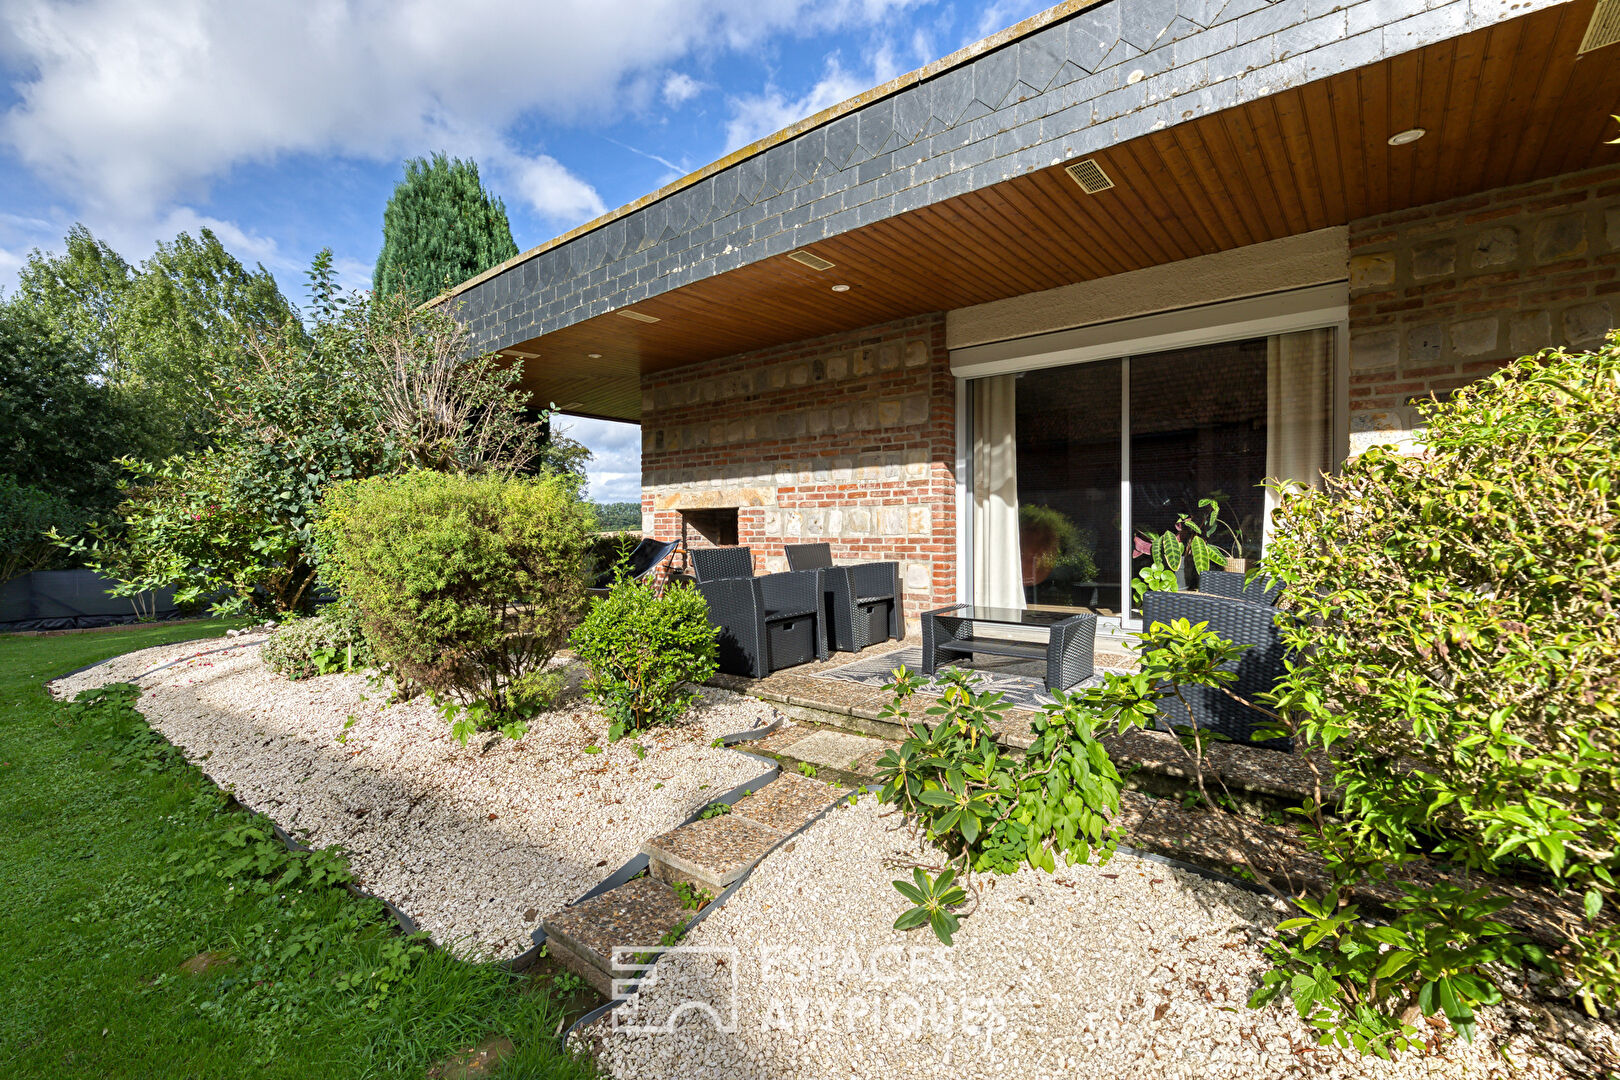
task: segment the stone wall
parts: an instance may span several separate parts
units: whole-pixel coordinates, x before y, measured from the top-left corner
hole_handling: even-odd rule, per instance
[[[1351,222],[1349,234],[1350,320],[1350,433],[1352,453],[1376,442],[1408,440],[1417,424],[1412,402],[1444,393],[1495,370],[1511,359],[1550,346],[1591,347],[1620,317],[1620,167],[1607,167]]]
[[[682,535],[682,510],[737,509],[739,543],[754,548],[757,573],[785,569],[784,543],[829,541],[836,560],[900,560],[909,615],[914,617],[928,606],[951,602],[955,591],[954,388],[945,347],[943,315],[930,315],[647,376],[642,383],[643,528],[646,535],[670,538]],[[688,529],[688,544],[703,547],[703,537]]]

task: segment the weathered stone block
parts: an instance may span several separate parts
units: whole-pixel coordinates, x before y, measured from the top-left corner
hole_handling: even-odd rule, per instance
[[[1516,355],[1525,355],[1536,352],[1553,344],[1549,313],[1544,310],[1514,313],[1509,319],[1509,350]]]
[[[1566,341],[1572,346],[1592,345],[1601,342],[1604,336],[1615,325],[1611,305],[1606,300],[1572,307],[1563,313],[1562,323]]]
[[[809,538],[820,539],[826,535],[827,523],[827,514],[825,510],[817,509],[803,512],[804,535]]]
[[[880,427],[893,427],[900,425],[902,413],[902,405],[900,400],[891,399],[879,402],[877,408],[877,421]]]
[[[1400,334],[1393,330],[1385,330],[1371,333],[1353,334],[1351,338],[1351,366],[1354,371],[1368,371],[1395,370],[1400,354]]]
[[[875,359],[872,348],[858,348],[852,353],[851,368],[852,374],[857,377],[869,375],[875,371]]]
[[[1414,366],[1421,366],[1438,361],[1442,356],[1444,344],[1444,327],[1437,322],[1414,327],[1409,330],[1407,336],[1407,347],[1408,357]]]
[[[870,534],[872,530],[872,515],[869,509],[862,507],[854,507],[848,509],[845,516],[843,536],[865,536]]]
[[[831,381],[838,381],[848,376],[850,360],[848,353],[838,353],[828,358],[826,364],[827,378]]]
[[[858,430],[868,430],[874,427],[876,422],[876,409],[874,403],[867,401],[862,401],[852,407],[852,426]]]
[[[786,537],[797,538],[802,536],[804,529],[803,514],[798,511],[789,511],[784,516],[784,527],[783,532]]]
[[[906,367],[919,367],[927,365],[930,358],[927,343],[920,341],[910,341],[905,344],[904,353],[904,362]]]
[[[1490,354],[1496,350],[1499,333],[1499,318],[1493,315],[1453,323],[1450,328],[1450,337],[1453,351],[1463,356],[1480,356]]]
[[[1448,239],[1423,244],[1414,248],[1411,255],[1411,271],[1414,280],[1425,281],[1446,276],[1455,272],[1456,260],[1456,242]]]
[[[782,513],[778,510],[771,510],[767,509],[762,516],[762,527],[765,534],[772,537],[781,537],[783,529]]]
[[[1582,214],[1570,214],[1545,220],[1537,225],[1534,243],[1534,256],[1537,262],[1545,263],[1578,256],[1585,253],[1587,246],[1585,219]]]
[[[886,371],[893,370],[899,367],[901,360],[899,346],[891,342],[879,346],[877,352],[878,369]]]
[[[928,506],[911,506],[906,509],[906,531],[908,535],[919,536],[928,535],[930,531],[930,514]]]
[[[805,386],[810,380],[810,364],[801,362],[792,364],[788,371],[788,383],[793,386]]]
[[[926,423],[929,417],[929,403],[927,394],[913,394],[905,397],[902,401],[902,412],[901,421],[907,425],[916,425]]]
[[[884,536],[904,536],[906,529],[906,508],[898,506],[884,506],[877,509],[878,527],[877,531]]]
[[[838,406],[829,411],[829,425],[832,431],[847,431],[851,425],[851,416],[850,409],[846,406]]]
[[[926,592],[930,589],[931,581],[931,565],[927,562],[911,562],[905,566],[905,586],[908,591],[917,592]]]
[[[1392,251],[1353,256],[1349,261],[1349,281],[1351,290],[1361,290],[1391,285],[1395,281],[1396,259]]]
[[[1476,237],[1471,258],[1472,266],[1478,270],[1512,263],[1518,257],[1519,245],[1518,229],[1503,226],[1485,230]]]
[[[822,434],[830,428],[830,419],[829,410],[823,409],[811,409],[806,414],[806,431],[811,434]]]

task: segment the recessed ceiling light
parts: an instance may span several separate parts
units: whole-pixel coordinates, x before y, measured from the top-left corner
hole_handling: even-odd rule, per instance
[[[1392,146],[1399,146],[1411,144],[1422,138],[1426,133],[1426,129],[1419,127],[1415,127],[1392,135],[1388,140],[1388,144]]]
[[[598,359],[602,357],[602,354],[596,352],[592,352],[587,354],[588,358],[594,359]]]
[[[847,284],[836,284],[831,287],[831,291],[838,293],[848,292],[850,290],[851,286]]]

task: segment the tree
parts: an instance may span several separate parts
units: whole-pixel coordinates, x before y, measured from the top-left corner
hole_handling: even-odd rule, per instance
[[[156,456],[203,446],[214,420],[198,368],[205,363],[231,372],[246,367],[248,342],[271,329],[298,326],[296,314],[264,267],[248,272],[206,227],[196,238],[181,232],[172,244],[159,243],[156,252],[137,269],[79,224],[70,229],[63,254],[33,251],[19,274],[19,287],[13,302],[30,310],[52,338],[68,342],[89,355],[100,379],[139,400],[150,429],[151,451]]]
[[[104,509],[116,501],[119,470],[114,459],[147,449],[147,434],[135,403],[125,391],[103,378],[95,354],[56,334],[33,306],[13,298],[0,303],[0,461],[19,484],[57,495],[86,510]]]
[[[404,180],[397,185],[384,212],[383,243],[373,276],[373,291],[380,296],[401,293],[417,304],[518,254],[502,200],[491,195],[481,184],[476,162],[437,154],[428,159],[407,160]]]

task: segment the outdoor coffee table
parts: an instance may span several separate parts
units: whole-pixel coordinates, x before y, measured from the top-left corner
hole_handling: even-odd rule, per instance
[[[954,657],[979,653],[1046,661],[1045,686],[1051,690],[1067,689],[1094,674],[1093,651],[1097,620],[1095,612],[1070,613],[961,604],[926,612],[922,618],[924,674],[934,675],[939,666]],[[975,629],[997,626],[1045,629],[1048,639],[1045,643],[976,636]]]

